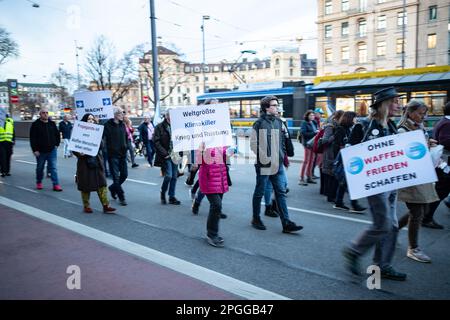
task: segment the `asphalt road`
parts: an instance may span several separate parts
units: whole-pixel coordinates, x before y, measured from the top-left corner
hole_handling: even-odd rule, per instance
[[[369,213],[358,215],[336,210],[319,193],[319,185],[297,186],[299,163],[293,163],[287,171],[290,191],[287,198],[291,219],[305,228],[297,234],[282,234],[280,219],[262,216],[268,230],[260,231],[251,227],[251,201],[255,180],[254,166],[243,158],[237,158],[231,169],[233,186],[223,199],[223,211],[229,218],[220,221],[220,234],[225,238],[225,247],[220,249],[209,246],[204,240],[209,204],[205,198],[197,217],[190,212],[191,200],[183,176],[178,180],[176,196],[181,202],[181,206],[161,205],[159,201],[159,190],[162,179],[157,168],[149,168],[144,158],[136,159],[140,166],[129,170],[129,179],[123,184],[129,206],[121,207],[114,201],[110,204],[119,209],[115,216],[101,215],[101,206],[96,195],[91,195],[92,208],[96,211],[91,215],[83,214],[80,194],[74,183],[76,158],[63,159],[61,147],[58,151],[58,172],[64,192],[52,192],[50,179],[44,180],[44,191],[35,191],[35,160],[26,141],[17,141],[12,162],[12,176],[0,179],[0,196],[44,211],[158,251],[291,299],[450,299],[450,256],[448,250],[450,243],[450,212],[442,203],[436,214],[436,220],[446,226],[445,230],[420,229],[420,245],[432,259],[432,264],[423,264],[406,258],[407,234],[404,230],[400,232],[399,241],[393,266],[409,275],[406,282],[382,280],[380,290],[369,290],[366,285],[366,277],[355,277],[348,274],[344,268],[341,249],[371,223]],[[398,203],[398,216],[407,211],[403,203]],[[363,258],[364,266],[371,264],[371,253]]]

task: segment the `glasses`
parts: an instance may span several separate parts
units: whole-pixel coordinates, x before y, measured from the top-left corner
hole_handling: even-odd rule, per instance
[[[39,112],[42,114],[48,114],[48,112]]]

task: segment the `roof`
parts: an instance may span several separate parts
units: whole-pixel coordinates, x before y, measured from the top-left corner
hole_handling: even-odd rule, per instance
[[[161,46],[157,46],[158,54],[159,55],[179,55],[178,53],[171,50],[165,47]],[[152,50],[150,50],[144,54],[144,56],[148,54],[149,55],[153,54],[152,53]]]
[[[371,86],[383,86],[394,85],[396,86],[408,84],[418,84],[427,82],[450,81],[450,72],[443,72],[439,73],[430,73],[414,75],[397,76],[376,78],[360,79],[348,80],[330,81],[326,81],[314,86],[311,90],[325,90],[345,88]]]
[[[253,97],[258,97],[270,95],[280,96],[285,95],[291,95],[294,93],[295,87],[284,87],[286,88],[281,88],[265,90],[243,91],[240,90],[232,91],[217,92],[209,93],[204,94],[197,97],[197,101],[215,98],[216,99],[228,99],[236,97],[236,98]]]

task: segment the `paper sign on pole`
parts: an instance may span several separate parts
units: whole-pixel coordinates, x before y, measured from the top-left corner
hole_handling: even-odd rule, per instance
[[[421,130],[414,131],[393,135],[371,140],[363,143],[342,149],[341,151],[349,194],[352,200],[389,191],[436,181],[437,177],[424,134]]]
[[[5,123],[6,115],[6,111],[5,109],[0,107],[0,127],[4,127]]]
[[[230,146],[233,144],[229,112],[229,108],[227,104],[212,104],[208,105],[193,106],[174,109],[170,110],[171,132],[174,152],[194,150],[198,149],[203,141],[207,148],[211,148],[225,146]]]
[[[68,148],[69,150],[78,152],[86,154],[92,156],[96,156],[98,153],[103,133],[104,126],[91,123],[79,121],[75,121],[71,137]]]
[[[85,113],[90,113],[102,120],[106,119],[110,119],[114,117],[113,110],[111,90],[105,90],[103,91],[89,91],[75,92],[74,96],[77,118],[80,120]]]

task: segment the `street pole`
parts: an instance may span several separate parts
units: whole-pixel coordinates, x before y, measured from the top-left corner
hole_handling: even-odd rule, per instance
[[[403,0],[403,7],[402,26],[402,70],[405,69],[405,39],[406,27],[405,23],[406,13],[406,0]]]
[[[78,47],[77,42],[75,39],[76,58],[77,74],[77,89],[80,90],[81,85],[80,76],[79,59],[78,49],[79,50],[83,49],[81,48],[83,47]]]
[[[205,16],[202,16],[202,23],[201,27],[202,35],[202,40],[203,56],[202,67],[203,85],[203,91],[205,94],[206,90],[206,84],[205,67],[206,63],[205,52],[205,37],[204,22],[205,20],[209,20],[211,18],[207,15],[203,15]]]
[[[153,86],[154,96],[154,104],[155,108],[154,113],[154,125],[160,122],[160,106],[159,83],[159,77],[158,58],[157,43],[155,15],[154,0],[149,0],[150,4],[150,11],[151,33],[152,55]]]

